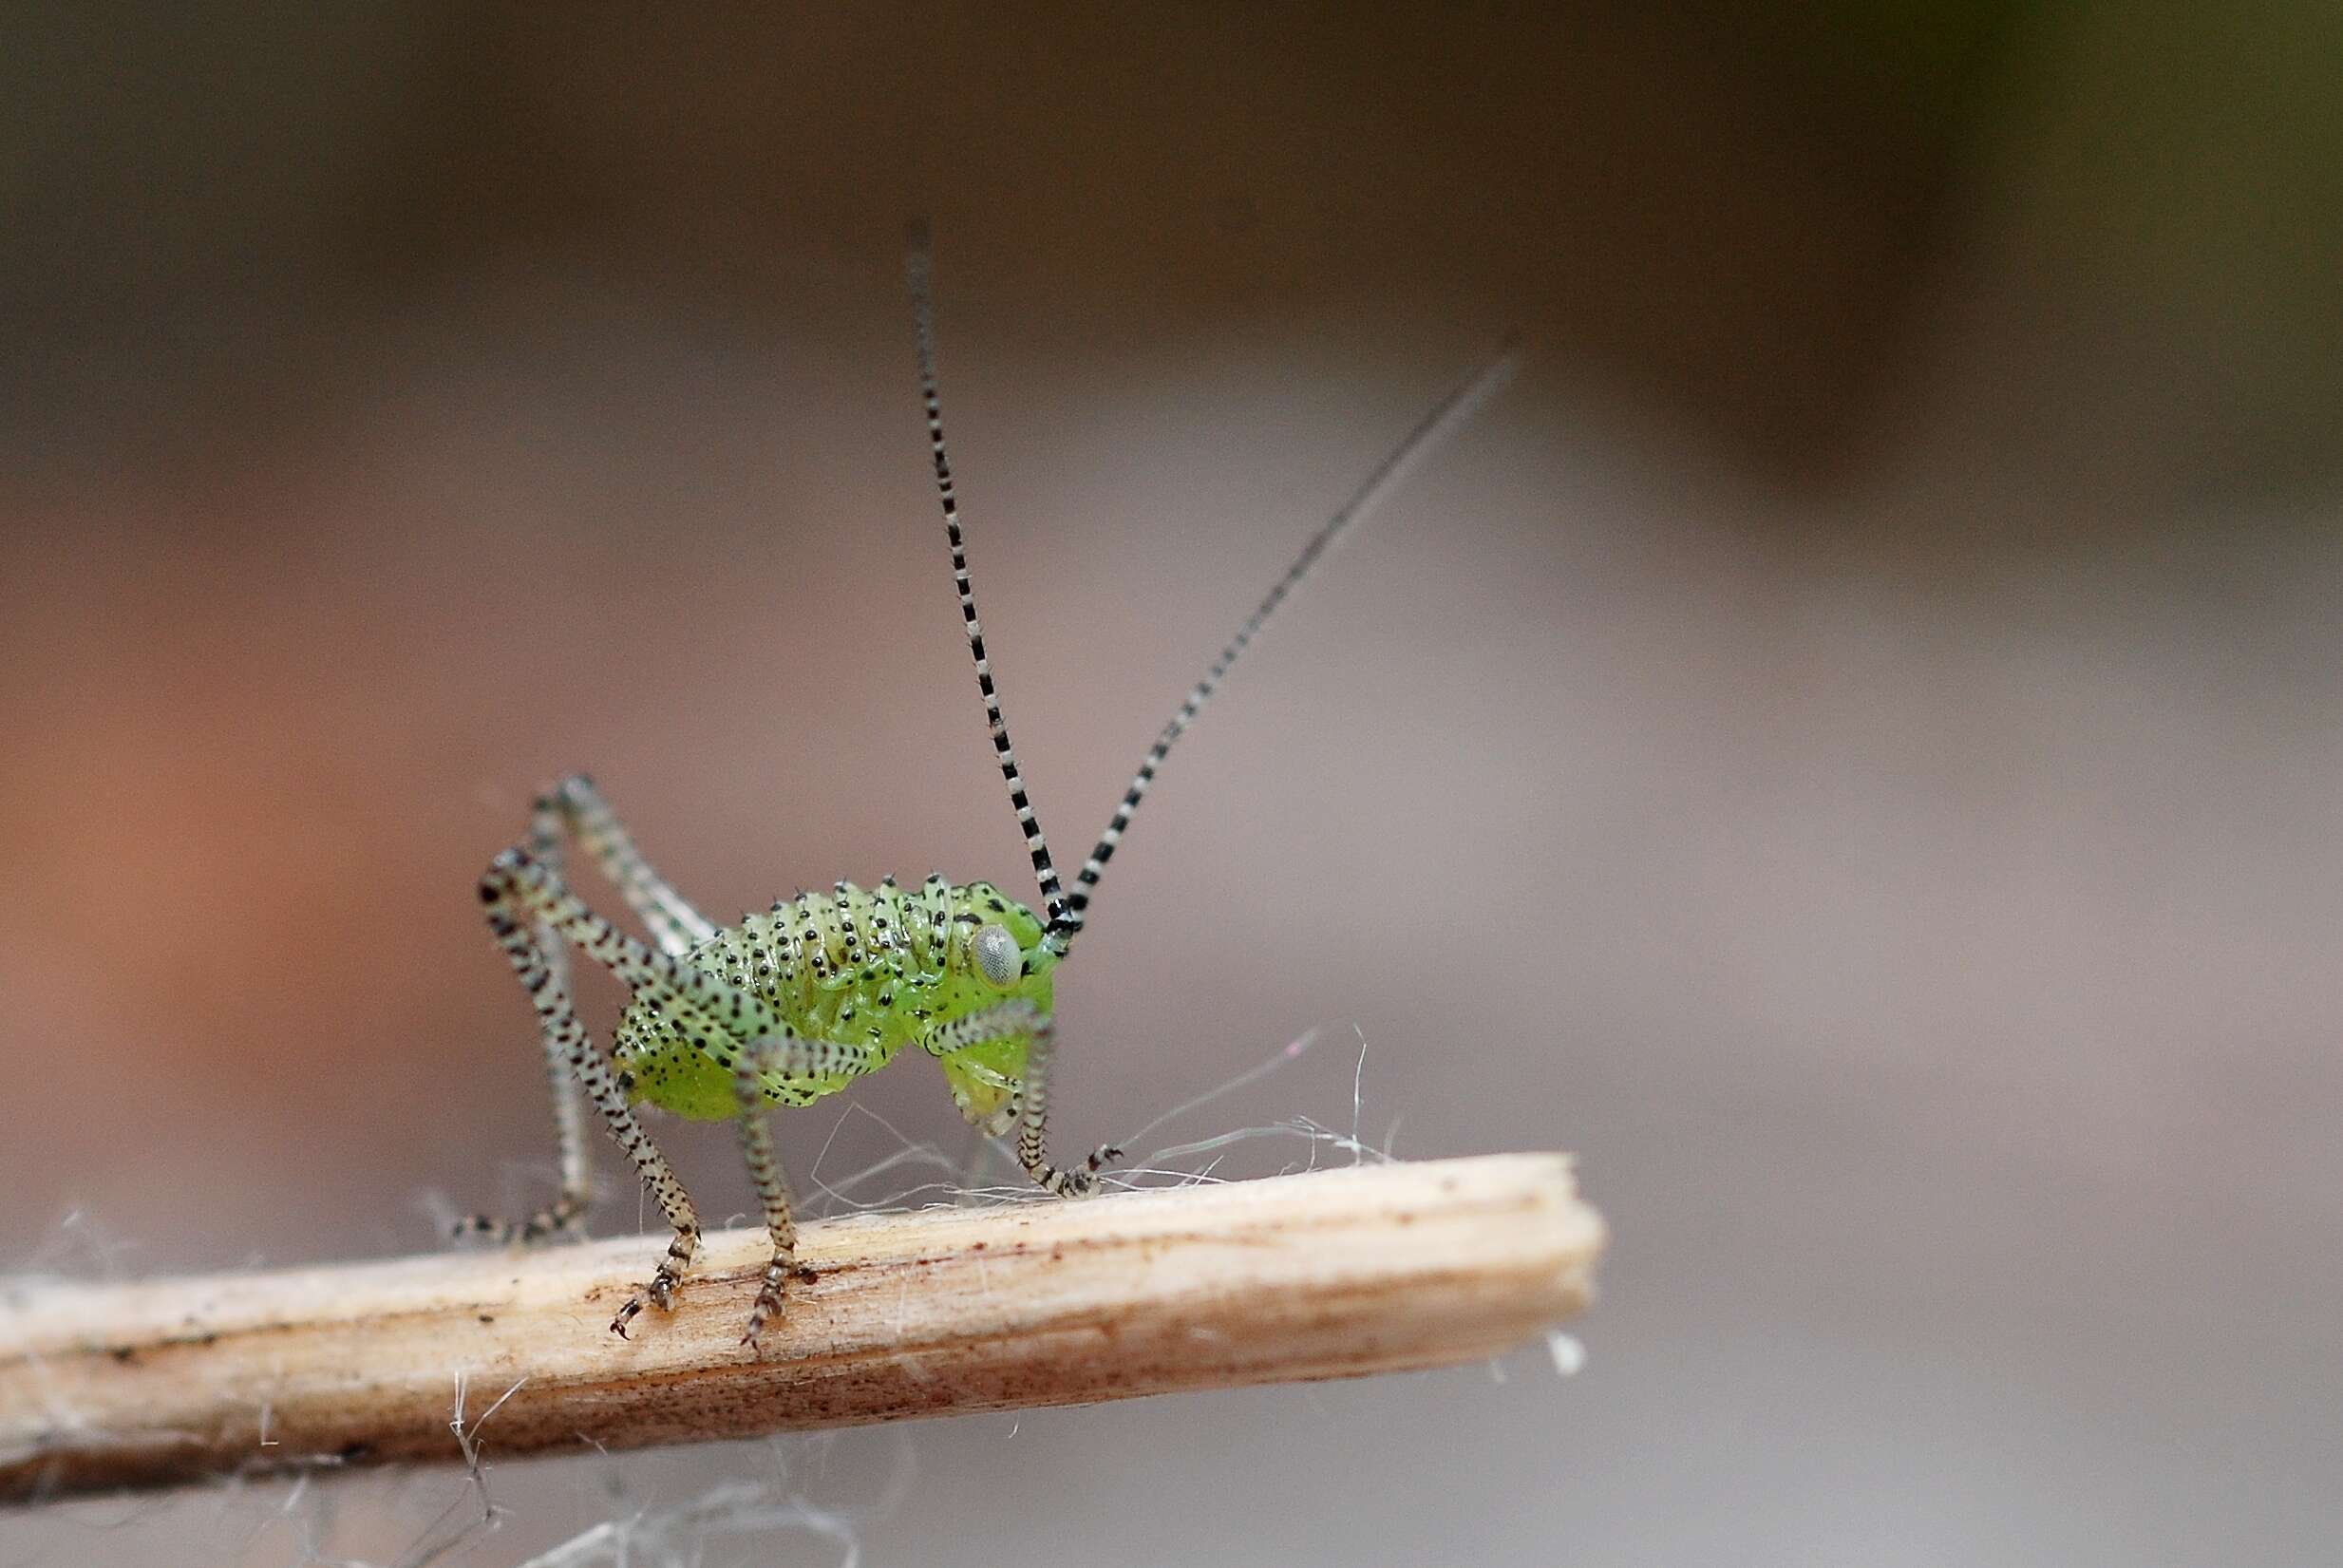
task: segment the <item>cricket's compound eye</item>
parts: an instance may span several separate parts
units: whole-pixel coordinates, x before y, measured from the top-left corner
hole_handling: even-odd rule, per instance
[[[987,983],[998,990],[1009,990],[1022,977],[1024,965],[1023,954],[1013,935],[1005,926],[988,925],[979,929],[973,937],[973,950],[977,969]]]

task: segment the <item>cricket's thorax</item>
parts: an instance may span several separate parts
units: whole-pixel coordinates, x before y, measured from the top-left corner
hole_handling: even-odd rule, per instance
[[[687,953],[686,961],[713,977],[756,994],[805,1040],[831,1042],[859,1053],[851,1067],[821,1078],[762,1075],[768,1102],[805,1105],[886,1064],[903,1046],[921,1044],[942,1026],[1011,998],[1024,999],[1045,1014],[1051,1010],[1053,955],[1042,944],[1044,924],[1031,911],[984,881],[956,886],[934,877],[915,891],[887,880],[871,890],[841,882],[831,893],[803,894],[725,930]],[[639,994],[628,1006],[617,1028],[615,1058],[633,1098],[696,1120],[728,1118],[737,1112],[731,1067],[742,1043],[692,1017],[676,1017]],[[957,1103],[971,1121],[983,1122],[1004,1108],[1024,1071],[1030,1038],[1017,1032],[937,1053]],[[990,925],[1007,929],[1025,956],[1024,974],[1005,987],[988,980],[977,962],[975,936]]]

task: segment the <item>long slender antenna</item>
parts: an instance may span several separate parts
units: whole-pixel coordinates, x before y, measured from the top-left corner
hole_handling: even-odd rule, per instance
[[[990,664],[974,600],[954,482],[945,446],[935,368],[931,243],[925,222],[914,223],[907,236],[907,280],[915,311],[917,358],[935,479],[943,513],[960,610],[995,753],[1028,847],[1051,934],[1066,926],[1069,916],[1049,851],[1022,780]],[[1063,943],[1050,943],[1062,953]]]
[[[1338,538],[1392,492],[1414,463],[1472,414],[1510,375],[1519,360],[1517,341],[1509,336],[1497,354],[1449,391],[1419,422],[1310,540],[1197,683],[1149,750],[1064,902],[1064,915],[1051,915],[1051,946],[1062,954],[1082,929],[1089,897],[1164,758],[1260,630]]]

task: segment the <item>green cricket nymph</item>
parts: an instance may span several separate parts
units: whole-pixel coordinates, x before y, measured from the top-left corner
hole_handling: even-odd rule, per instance
[[[1017,1161],[1039,1185],[1061,1198],[1086,1195],[1119,1149],[1102,1146],[1078,1166],[1060,1167],[1047,1156],[1047,1103],[1055,970],[1080,934],[1092,892],[1164,758],[1256,634],[1337,538],[1392,489],[1408,465],[1491,393],[1513,366],[1510,347],[1439,402],[1307,543],[1165,724],[1069,890],[1062,886],[1017,766],[977,616],[936,392],[929,255],[923,233],[915,233],[908,270],[931,456],[963,620],[994,750],[1033,865],[1041,914],[980,881],[955,885],[934,875],[915,893],[887,878],[869,890],[840,880],[830,894],[803,894],[720,930],[652,869],[587,778],[571,777],[538,800],[525,843],[495,857],[479,886],[488,924],[534,1003],[555,1102],[562,1189],[554,1204],[518,1225],[476,1216],[459,1229],[530,1241],[576,1228],[593,1196],[580,1088],[627,1155],[674,1232],[663,1259],[610,1324],[619,1335],[647,1304],[667,1308],[699,1244],[698,1211],[633,1109],[644,1103],[687,1118],[734,1120],[774,1250],[743,1338],[752,1348],[799,1269],[789,1195],[771,1143],[769,1106],[806,1105],[838,1090],[915,1045],[938,1063],[961,1115],[997,1138],[1014,1131]],[[570,946],[611,970],[632,992],[606,1061],[576,1014],[566,969]],[[575,841],[648,927],[650,943],[620,932],[568,889],[563,858]]]

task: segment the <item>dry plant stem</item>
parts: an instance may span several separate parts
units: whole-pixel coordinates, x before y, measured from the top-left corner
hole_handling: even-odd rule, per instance
[[[460,1459],[449,1426],[462,1378],[468,1423],[512,1389],[478,1436],[497,1455],[596,1445],[620,1447],[1471,1362],[1508,1350],[1585,1306],[1605,1231],[1559,1154],[1346,1168],[1244,1183],[1126,1193],[1087,1200],[847,1218],[805,1227],[799,1253],[819,1277],[795,1289],[757,1354],[738,1343],[770,1248],[762,1229],[711,1235],[671,1313],[644,1313],[630,1343],[605,1328],[657,1250],[641,1236],[526,1253],[448,1254],[387,1262],[116,1285],[20,1287],[0,1298],[0,1500],[314,1465]]]

